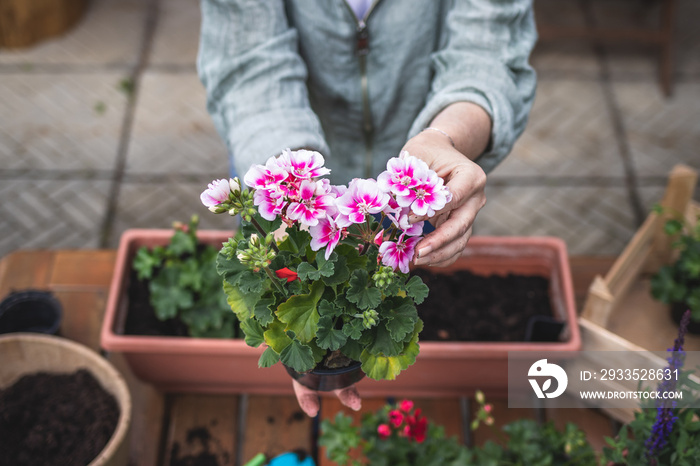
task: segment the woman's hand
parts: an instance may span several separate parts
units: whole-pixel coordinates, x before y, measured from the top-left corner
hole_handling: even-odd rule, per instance
[[[309,417],[314,417],[318,414],[320,407],[319,393],[302,385],[293,379],[293,386],[296,397],[300,407]],[[342,404],[356,411],[361,410],[361,398],[355,386],[351,385],[352,386],[339,390],[332,391],[338,398]]]
[[[479,210],[485,205],[486,199],[484,191],[486,182],[486,174],[473,160],[484,151],[489,141],[491,124],[488,114],[479,106],[464,101],[445,108],[431,123],[433,129],[426,129],[408,141],[403,149],[426,162],[431,169],[444,179],[452,194],[452,200],[430,220],[437,229],[428,235],[416,246],[415,265],[424,265],[446,266],[452,263],[461,255],[472,232],[472,225]],[[427,217],[413,217],[412,222],[427,220]]]

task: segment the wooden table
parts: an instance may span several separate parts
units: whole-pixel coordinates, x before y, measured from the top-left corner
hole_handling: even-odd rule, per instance
[[[292,396],[229,395],[163,394],[136,379],[119,354],[105,354],[127,378],[133,399],[133,419],[131,433],[130,466],[203,464],[193,461],[196,457],[215,459],[217,465],[242,465],[261,451],[271,457],[287,451],[303,450],[315,456],[319,465],[328,466],[332,465],[316,448],[318,422],[305,416]],[[60,331],[62,336],[82,343],[99,352],[99,333],[116,253],[110,250],[69,250],[45,251],[31,250],[12,253],[0,261],[0,298],[13,291],[32,288],[52,291],[64,306],[64,316]],[[508,409],[506,400],[489,400],[494,402],[494,416],[499,426],[523,417],[540,420],[552,420],[561,427],[568,421],[575,421],[587,434],[589,440],[598,451],[602,448],[604,436],[612,435],[615,425],[599,411],[590,409],[566,409],[546,410]],[[445,426],[448,434],[457,436],[469,445],[478,445],[489,439],[496,440],[486,430],[470,431],[467,425],[475,403],[466,397],[442,399],[416,399],[416,403],[430,419]],[[596,273],[603,273],[612,265],[613,258],[575,257],[571,262],[579,310],[588,286]],[[335,398],[323,398],[320,418],[330,418],[340,409],[351,415]],[[385,398],[363,399],[363,411],[376,410],[385,403]],[[361,414],[351,413],[358,420]]]

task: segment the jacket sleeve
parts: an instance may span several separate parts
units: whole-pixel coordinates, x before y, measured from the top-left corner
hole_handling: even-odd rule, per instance
[[[516,140],[524,130],[534,98],[536,82],[535,72],[527,61],[537,38],[531,0],[456,0],[446,14],[442,30],[441,47],[431,57],[434,74],[431,90],[424,107],[412,125],[409,136],[413,136],[429,125],[432,120],[442,109],[455,102],[466,101],[478,104],[488,112],[492,121],[492,132],[489,147],[476,161],[487,173],[494,168],[511,150]]]
[[[201,0],[202,19],[197,67],[199,75],[207,94],[207,107],[218,131],[226,143],[237,173],[243,176],[252,164],[260,163],[288,148],[311,148],[324,153],[328,152],[319,120],[310,107],[306,85],[307,69],[298,52],[297,33],[288,23],[282,0]]]

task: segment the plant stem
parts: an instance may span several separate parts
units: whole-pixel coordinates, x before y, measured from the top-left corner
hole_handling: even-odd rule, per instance
[[[277,289],[277,290],[285,296],[287,296],[287,294],[285,290],[279,283],[276,276],[269,267],[263,267],[263,268],[273,284]]]
[[[255,218],[251,217],[251,223],[262,236],[263,241],[267,234]],[[278,253],[280,252],[277,246],[275,241],[274,240],[271,244],[271,245],[275,252]]]

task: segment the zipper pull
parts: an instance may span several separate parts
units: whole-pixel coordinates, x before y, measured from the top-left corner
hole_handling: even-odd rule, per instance
[[[363,56],[368,54],[369,50],[369,41],[368,32],[365,21],[359,21],[356,32],[356,50],[358,55]]]

